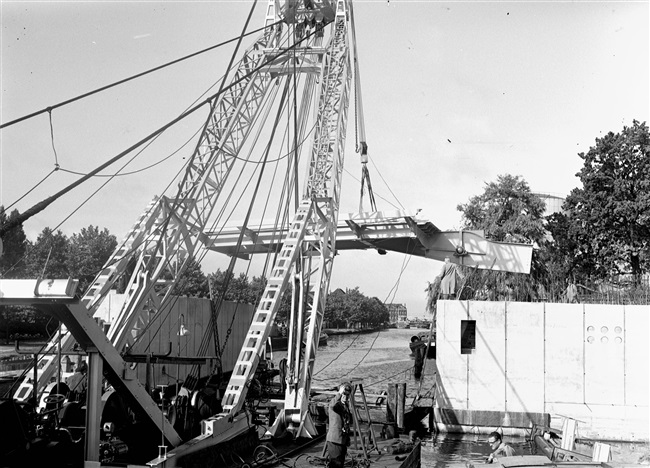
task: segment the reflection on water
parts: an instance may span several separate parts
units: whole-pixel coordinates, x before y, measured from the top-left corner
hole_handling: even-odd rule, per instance
[[[427,361],[421,382],[412,377],[414,361],[410,356],[409,344],[411,336],[427,331],[424,329],[391,329],[367,334],[345,335],[330,335],[327,346],[319,347],[314,366],[313,387],[326,388],[335,386],[342,381],[359,378],[363,379],[364,388],[368,394],[380,393],[386,389],[388,383],[407,383],[407,394],[415,395],[420,387],[421,395],[431,390],[435,381],[434,375],[435,369],[434,361]],[[277,363],[281,359],[286,356],[286,352],[274,353],[273,361]]]
[[[337,386],[340,382],[356,378],[362,378],[367,395],[378,394],[386,390],[388,383],[407,383],[407,395],[415,396],[419,388],[421,396],[432,390],[435,379],[435,361],[427,360],[421,383],[412,376],[414,362],[410,355],[409,343],[411,336],[425,332],[425,329],[391,329],[368,334],[356,335],[330,335],[327,346],[319,347],[314,366],[314,375],[312,387],[329,388]],[[486,436],[449,434],[426,440],[422,452],[422,468],[465,468],[467,462],[483,462],[489,454],[489,449]],[[650,460],[650,447],[643,444],[621,444],[612,445],[613,456],[615,461],[635,463],[643,454]],[[506,437],[505,441],[514,448],[518,455],[528,455],[533,454],[534,447],[523,438]],[[276,365],[287,353],[274,353],[273,360]],[[412,399],[407,399],[407,406],[411,405]],[[590,446],[582,453],[590,453]]]
[[[330,335],[328,341],[328,345],[318,348],[314,369],[313,387],[325,388],[334,387],[340,382],[354,378],[362,378],[367,394],[377,394],[387,389],[387,383],[407,383],[407,395],[415,396],[419,388],[422,395],[432,390],[435,379],[435,361],[427,361],[421,381],[416,380],[413,375],[414,360],[410,356],[409,344],[411,336],[425,332],[425,329],[390,329],[374,333],[357,335]],[[422,450],[422,468],[466,468],[466,462],[483,462],[490,452],[486,436],[447,434],[425,440]],[[531,454],[531,445],[522,438],[505,438],[506,442],[513,447],[518,455]],[[273,358],[274,363],[286,356],[286,352],[277,352]],[[411,400],[407,399],[407,406],[411,405]]]
[[[422,458],[421,460],[423,468],[466,468],[468,462],[483,463],[491,451],[487,443],[487,436],[473,435],[445,434],[430,439],[426,439],[422,448]],[[523,438],[511,438],[505,437],[504,441],[514,449],[517,455],[529,455],[533,454],[531,443]]]

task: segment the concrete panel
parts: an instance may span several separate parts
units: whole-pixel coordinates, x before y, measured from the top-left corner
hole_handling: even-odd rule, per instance
[[[544,412],[544,303],[507,302],[506,307],[506,408],[508,412],[539,413]]]
[[[436,334],[436,360],[440,381],[440,386],[437,393],[437,402],[440,407],[463,409],[467,409],[467,356],[460,353],[460,322],[468,318],[467,301],[438,301],[437,309]]]
[[[625,404],[645,407],[644,411],[647,417],[648,412],[650,389],[649,381],[650,359],[649,332],[650,328],[650,306],[646,305],[624,305],[625,323],[623,340],[625,355]]]
[[[470,303],[470,320],[476,320],[476,349],[474,353],[468,356],[469,369],[468,384],[468,409],[500,411],[505,411],[505,304],[501,302],[489,302],[478,301]]]
[[[584,396],[583,335],[580,331],[583,327],[583,304],[568,304],[546,303],[545,308],[545,394],[546,403],[584,403]]]
[[[585,355],[585,404],[601,404],[624,405],[624,344],[623,340],[624,320],[623,305],[584,304],[584,326],[583,330]]]

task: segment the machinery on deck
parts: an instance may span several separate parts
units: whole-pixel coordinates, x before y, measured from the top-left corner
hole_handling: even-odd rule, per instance
[[[307,407],[313,370],[334,257],[337,250],[362,249],[391,250],[440,260],[451,253],[454,262],[476,267],[528,273],[532,246],[491,243],[475,232],[446,233],[413,214],[376,212],[354,214],[339,224],[339,205],[349,106],[353,83],[359,80],[351,0],[268,0],[264,32],[247,50],[211,102],[210,113],[174,196],[156,197],[133,226],[81,300],[75,300],[71,283],[0,280],[0,304],[31,303],[58,317],[66,326],[49,346],[63,356],[78,345],[87,352],[89,364],[84,459],[90,464],[126,456],[130,449],[117,430],[132,434],[135,421],[161,439],[150,444],[172,447],[170,451],[162,450],[147,465],[171,467],[190,455],[236,437],[250,428],[244,404],[284,293],[291,289],[291,312],[288,327],[288,350],[283,408],[269,432],[309,438],[317,434]],[[173,291],[184,270],[207,249],[230,255],[229,274],[237,260],[264,253],[269,257],[266,284],[232,373],[209,417],[201,421],[199,435],[184,433],[166,417],[172,413],[162,397],[140,383],[133,372],[140,361],[130,351],[150,334],[151,322],[168,312],[176,301]],[[183,383],[187,391],[185,401],[178,396],[173,414],[179,415],[180,403],[191,405],[200,386],[211,383],[211,376],[199,377],[199,359],[219,358],[221,352],[217,322],[227,283],[212,295],[214,304],[201,357],[181,364],[195,366]],[[42,354],[36,377],[25,377],[14,397],[24,404],[40,396],[43,404],[63,403],[46,390],[56,373],[56,354]],[[109,293],[121,281],[125,286],[125,302],[105,333],[93,317]],[[118,406],[119,422],[102,418],[102,378],[122,397]],[[364,166],[368,156],[359,91],[356,101],[360,132],[358,141]],[[270,227],[252,221],[265,215],[268,203],[276,206],[276,220]],[[283,163],[284,183],[264,178],[278,162]],[[246,206],[233,204],[242,190],[251,202]],[[243,223],[233,226],[225,212],[243,216]],[[262,189],[277,185],[283,189],[262,196]],[[144,365],[156,363],[151,355]],[[365,168],[364,182],[370,182]]]

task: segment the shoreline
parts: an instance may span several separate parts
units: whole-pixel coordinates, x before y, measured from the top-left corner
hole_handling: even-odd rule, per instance
[[[365,334],[384,330],[388,330],[388,328],[377,327],[375,328],[363,328],[359,329],[351,328],[327,328],[322,330],[322,332],[330,336],[335,335]]]

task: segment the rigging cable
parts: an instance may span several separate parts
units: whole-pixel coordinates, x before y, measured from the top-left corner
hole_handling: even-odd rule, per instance
[[[371,211],[377,211],[376,204],[369,173],[367,166],[368,156],[368,147],[366,139],[361,83],[359,62],[358,55],[353,7],[350,3],[350,17],[353,51],[353,57],[355,77],[354,84],[355,122],[356,151],[361,153],[362,172],[361,173],[361,184],[359,206],[359,212],[363,212],[363,205],[364,185],[367,185],[368,195]]]
[[[376,165],[372,159],[371,161],[372,163],[380,177],[386,186],[397,202],[404,211],[404,207],[397,197],[393,192],[388,184],[384,178]]]
[[[237,80],[228,87],[224,87],[228,74],[231,69],[245,33],[251,18],[258,0],[256,0],[252,6],[237,44],[226,69],[226,72],[222,78],[219,90],[215,96],[221,95],[223,91],[230,88],[237,82],[242,80]],[[157,252],[160,248],[163,240],[163,236],[166,232],[173,213],[175,213],[177,208],[181,202],[179,197],[175,197],[174,205],[170,211],[170,215],[164,220],[155,250]],[[207,128],[212,118],[213,112],[217,102],[216,100],[210,103],[211,111],[203,127],[202,134],[205,134]],[[172,305],[168,302],[163,305],[163,309],[159,310],[155,315],[161,315],[165,306],[168,306],[167,316],[171,313],[171,309],[176,302],[174,299]],[[177,272],[177,278],[188,265],[189,259],[185,257],[181,266],[181,270]],[[180,191],[186,183],[189,176],[187,171],[186,171],[179,186]],[[196,156],[200,142],[197,142],[197,148],[187,164],[192,164]],[[154,258],[153,256],[149,259],[149,264],[144,268],[148,269]],[[210,323],[212,327],[216,325],[211,315]],[[165,295],[167,298],[172,289],[171,287]],[[150,321],[145,328],[147,330],[152,322]],[[141,334],[137,341],[141,339],[144,334]]]
[[[388,300],[390,296],[391,292],[395,291],[393,295],[393,301],[397,291],[401,278],[413,255],[408,255],[410,256],[404,258],[401,270],[397,280],[394,286],[392,287],[383,303],[385,304]],[[362,363],[372,350],[375,343],[378,338],[381,331],[381,329],[376,335],[366,353],[359,361],[355,366],[346,373],[341,376],[345,377],[358,368],[358,366]]]
[[[25,193],[19,198],[5,208],[4,209],[5,212],[9,211],[8,210],[19,202],[28,195],[39,186],[55,172],[58,171],[56,167],[50,171],[45,177]]]
[[[240,39],[241,37],[233,38],[228,40],[193,53],[172,61],[110,84],[58,103],[48,107],[0,125],[0,129],[7,127],[31,118],[46,112],[50,112],[55,109],[77,101],[122,84],[183,61],[188,59],[223,46]],[[259,28],[244,35],[245,37],[275,26],[281,22],[278,22]]]
[[[274,57],[270,57],[261,64],[239,78],[219,92],[209,97],[156,130],[116,156],[101,165],[92,171],[53,195],[38,203],[25,211],[10,222],[6,223],[0,227],[0,236],[27,220],[44,209],[57,199],[64,195],[107,167],[111,165],[148,141],[162,133],[175,124],[184,119],[205,105],[212,103],[214,99],[227,90],[235,86],[252,75],[256,73],[267,65],[272,61],[288,53],[300,44],[297,43],[280,52]],[[305,40],[315,33],[312,32],[305,36],[301,41]]]
[[[231,197],[233,196],[234,192],[231,192],[228,196],[226,200],[220,213],[218,214],[216,219],[212,226],[212,230],[219,221],[223,215]],[[207,346],[209,345],[209,336],[206,330],[206,334],[203,337],[201,343],[199,347],[199,352],[202,356],[207,350]],[[252,176],[248,181],[231,212],[227,217],[226,222],[234,213],[235,208],[239,203],[243,197],[248,186],[253,180]],[[255,142],[251,146],[249,153],[246,159],[242,158],[236,158],[246,163],[253,162],[259,165],[259,162],[250,161],[255,145]],[[244,174],[243,172],[240,172],[235,182],[235,186],[237,186],[237,182],[241,179]],[[167,314],[167,317],[171,312],[171,308],[175,302],[174,300],[172,304],[166,303],[169,307]],[[267,119],[270,108],[271,107],[267,106],[267,110],[265,115],[262,120],[266,120]],[[206,249],[202,254],[200,259],[196,260],[200,263],[207,253]],[[254,140],[255,141],[259,139],[261,132],[261,128],[260,128]],[[276,162],[283,158],[277,158],[266,162]],[[227,274],[226,271],[226,276],[229,282],[232,276]],[[267,101],[271,101],[274,99],[268,96],[266,97]],[[266,158],[268,158],[268,151],[270,148],[270,144],[268,144]],[[221,348],[222,353],[225,348],[226,342],[224,344]],[[277,92],[277,88],[273,88],[273,95]],[[246,272],[248,272],[250,268],[250,260],[249,265]],[[216,339],[214,344],[218,343],[218,339]],[[241,247],[237,247],[237,251],[239,251]],[[256,119],[260,118],[258,113]],[[267,197],[267,204],[268,202],[270,197]],[[149,325],[144,328],[149,329]],[[233,316],[233,321],[234,323],[235,316]],[[160,309],[158,316],[162,311]],[[144,336],[141,333],[140,337]],[[257,169],[256,167],[255,171],[256,173]],[[276,122],[278,121],[276,117]],[[251,203],[255,202],[253,200]],[[227,284],[226,287],[227,292]],[[222,291],[224,290],[222,287]],[[276,166],[277,169],[277,163]],[[231,325],[232,328],[232,322]]]
[[[393,207],[399,210],[401,208],[390,201],[386,198],[378,194],[377,193],[378,198],[380,198]],[[343,168],[344,173],[345,172],[357,182],[361,182],[362,181],[355,176],[349,171],[347,169]]]

